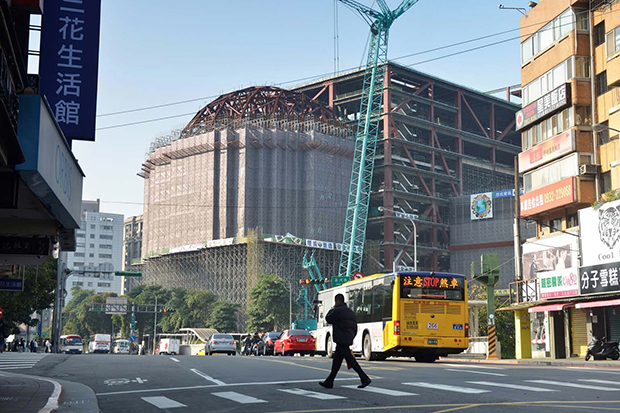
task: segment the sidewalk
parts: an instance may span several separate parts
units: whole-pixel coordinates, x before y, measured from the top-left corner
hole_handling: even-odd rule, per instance
[[[65,412],[80,413],[99,413],[100,411],[94,391],[89,387],[79,383],[70,382],[65,380],[51,379],[36,376],[32,376],[2,371],[0,375],[0,412],[39,413]]]
[[[448,361],[452,363],[457,363],[461,362],[466,363],[497,364],[525,365],[546,366],[557,366],[585,368],[615,368],[620,369],[620,361],[606,360],[591,360],[587,362],[582,358],[558,359],[543,358],[539,359],[500,359],[498,360],[482,358],[448,357],[442,357],[441,361]]]

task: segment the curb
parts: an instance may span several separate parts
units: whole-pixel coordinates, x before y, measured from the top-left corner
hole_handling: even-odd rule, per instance
[[[54,387],[54,389],[48,400],[46,404],[43,408],[39,410],[39,413],[51,413],[55,412],[58,408],[60,399],[62,395],[62,387],[60,383],[56,381],[50,379],[37,376],[33,376],[14,373],[1,372],[0,376],[7,377],[13,376],[14,377],[20,377],[29,379],[34,380],[43,381],[51,383]]]
[[[461,362],[466,363],[493,364],[527,365],[542,366],[558,366],[567,367],[590,368],[609,368],[620,369],[620,363],[597,363],[597,364],[585,362],[568,362],[548,360],[525,360],[505,359],[493,360],[485,359],[441,358],[442,361],[447,361],[455,363]]]

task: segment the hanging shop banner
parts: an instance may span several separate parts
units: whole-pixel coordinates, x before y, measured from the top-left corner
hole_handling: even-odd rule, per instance
[[[583,265],[594,265],[609,262],[615,262],[620,261],[620,201],[613,201],[601,205],[596,208],[587,208],[579,211],[579,219]]]
[[[575,142],[575,130],[571,129],[562,133],[535,146],[530,149],[519,154],[519,172],[522,173],[528,171],[573,151],[576,149]]]
[[[543,119],[557,110],[567,106],[570,102],[570,84],[564,84],[544,95],[534,102],[531,103],[515,114],[516,120],[516,130],[519,130],[535,122]]]
[[[579,281],[578,270],[576,267],[561,270],[538,272],[537,274],[539,285],[540,299],[558,298],[575,296],[579,295]]]
[[[470,206],[471,220],[489,219],[493,217],[493,195],[494,194],[491,192],[473,195],[470,196]]]
[[[40,69],[40,93],[46,96],[57,121],[69,143],[72,139],[95,141],[95,127],[98,72],[99,45],[101,0],[46,0],[42,23]]]
[[[523,275],[525,280],[536,279],[547,274],[554,275],[553,271],[562,271],[572,268],[577,268],[579,264],[578,259],[578,237],[570,234],[562,234],[553,237],[547,238],[543,241],[539,240],[535,240],[524,243],[522,247],[523,267]]]
[[[574,177],[569,177],[555,183],[524,194],[520,198],[520,207],[521,211],[520,216],[525,217],[546,211],[572,203],[576,200]]]
[[[590,294],[616,292],[620,290],[619,274],[620,266],[620,262],[612,262],[592,266],[580,267],[580,293],[583,295]]]

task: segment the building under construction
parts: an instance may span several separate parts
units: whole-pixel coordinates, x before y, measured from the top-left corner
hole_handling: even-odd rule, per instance
[[[244,302],[259,272],[274,272],[295,284],[305,275],[300,262],[306,250],[316,251],[315,257],[324,276],[337,275],[354,146],[353,131],[358,118],[364,71],[357,70],[287,90],[269,87],[250,88],[224,95],[202,109],[178,136],[154,143],[140,175],[145,178],[145,196],[142,283],[205,288],[235,302]],[[413,267],[412,243],[415,230],[408,214],[394,215],[393,211],[416,214],[418,269],[449,270],[449,197],[512,187],[514,157],[520,150],[520,137],[513,128],[518,105],[390,62],[386,70],[380,140],[377,146],[363,272],[370,273],[392,267],[396,256],[398,266]]]

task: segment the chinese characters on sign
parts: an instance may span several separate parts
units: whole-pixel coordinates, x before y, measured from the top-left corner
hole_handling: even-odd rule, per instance
[[[519,172],[525,172],[537,167],[550,161],[558,158],[576,149],[575,142],[575,133],[573,129],[571,129],[541,143],[519,154]]]
[[[69,142],[73,139],[82,140],[94,140],[95,128],[99,43],[100,11],[101,0],[46,0],[42,26],[40,72],[41,82],[41,94],[45,95],[58,123]]]
[[[593,266],[583,267],[580,268],[580,291],[582,295],[596,293],[603,293],[620,291],[620,282],[619,278],[620,262],[612,262]]]
[[[575,201],[575,192],[574,177],[569,177],[558,182],[527,193],[520,197],[520,201],[521,217],[524,217],[569,204]]]
[[[516,113],[516,129],[519,130],[536,121],[541,120],[546,116],[558,109],[568,105],[570,101],[570,87],[564,84],[539,98],[537,101],[531,103]]]
[[[579,294],[578,272],[576,268],[566,268],[568,269],[561,270],[541,272],[537,274],[540,285],[540,299],[555,298],[574,296]]]
[[[422,276],[413,276],[405,275],[401,277],[402,281],[402,285],[405,287],[422,288],[456,289],[460,287],[462,283],[457,278],[453,277]]]

